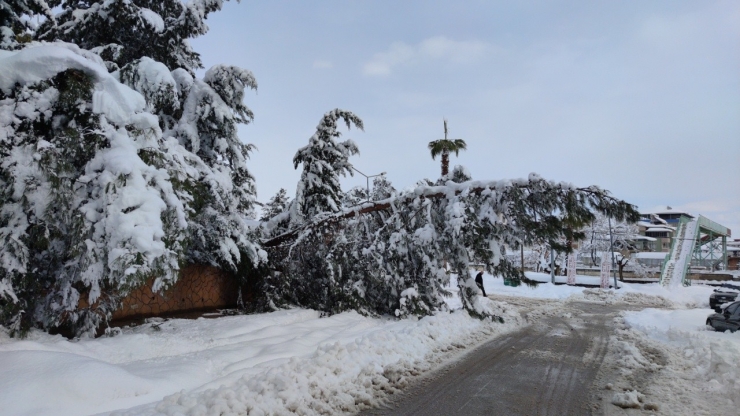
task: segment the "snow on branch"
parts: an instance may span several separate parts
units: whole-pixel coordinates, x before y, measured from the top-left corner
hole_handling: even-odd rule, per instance
[[[262,242],[263,247],[274,247],[294,240],[302,230],[339,220],[379,211],[389,210],[393,205],[408,204],[417,199],[436,199],[464,194],[487,195],[492,192],[516,194],[522,197],[515,206],[511,206],[508,212],[521,219],[529,215],[534,222],[549,213],[553,213],[559,209],[575,208],[570,198],[577,195],[577,199],[584,203],[588,203],[594,210],[605,215],[610,215],[619,220],[630,219],[634,221],[639,216],[632,205],[613,197],[606,191],[594,186],[578,188],[569,183],[546,181],[534,173],[527,179],[491,181],[472,181],[457,183],[450,181],[441,186],[420,186],[411,191],[379,201],[369,201],[330,215],[325,215],[278,236]],[[556,190],[560,192],[560,200],[552,199],[546,203],[536,206],[532,204],[533,201],[546,202],[546,196],[553,196]],[[262,226],[270,228],[269,221]],[[579,213],[587,216],[591,211]],[[283,217],[277,217],[273,220],[283,220]]]

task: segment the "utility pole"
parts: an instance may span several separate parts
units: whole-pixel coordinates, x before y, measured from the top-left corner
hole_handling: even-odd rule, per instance
[[[525,276],[524,254],[523,245],[522,243],[521,246],[521,274],[523,279]]]
[[[554,250],[551,244],[550,253],[550,269],[551,279],[551,283],[555,284],[555,280],[554,261]]]
[[[608,221],[610,240],[610,249],[612,264],[612,271],[614,283],[614,289],[617,290],[618,288],[617,283],[616,270],[616,263],[613,248],[613,239],[611,221],[611,217],[608,217]]]

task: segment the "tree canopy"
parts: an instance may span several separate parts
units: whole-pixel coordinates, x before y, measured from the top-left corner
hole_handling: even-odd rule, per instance
[[[432,158],[436,160],[436,157],[441,155],[441,176],[443,177],[447,175],[449,170],[449,155],[452,151],[457,156],[461,150],[467,150],[467,145],[465,141],[461,139],[457,139],[451,140],[447,138],[448,134],[447,120],[444,120],[444,139],[436,140],[429,143],[428,145]]]

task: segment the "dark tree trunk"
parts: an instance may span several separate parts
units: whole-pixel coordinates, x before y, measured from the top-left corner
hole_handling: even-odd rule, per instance
[[[448,174],[449,164],[449,154],[445,152],[443,152],[441,158],[441,172],[442,176],[444,176]]]
[[[623,282],[624,281],[623,276],[623,271],[628,262],[624,262],[620,261],[618,263],[618,268],[619,280]]]

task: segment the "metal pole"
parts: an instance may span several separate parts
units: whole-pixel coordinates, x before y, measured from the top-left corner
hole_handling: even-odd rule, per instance
[[[551,278],[551,283],[555,284],[554,283],[555,278],[554,269],[554,250],[551,245],[550,256],[550,266],[551,272],[550,270]]]
[[[359,173],[363,176],[366,177],[366,186],[367,198],[368,202],[370,200],[369,183],[369,178],[385,175],[387,173],[385,172],[381,172],[380,174],[372,175],[367,175],[363,173],[353,166],[351,166],[352,169]]]
[[[524,277],[525,276],[524,271],[524,257],[523,242],[521,245],[521,269],[522,277]]]
[[[611,221],[611,217],[608,217],[609,232],[610,238],[610,250],[612,261],[612,270],[614,282],[614,290],[618,289],[616,273],[616,263],[613,248],[613,239]]]

